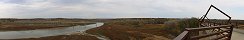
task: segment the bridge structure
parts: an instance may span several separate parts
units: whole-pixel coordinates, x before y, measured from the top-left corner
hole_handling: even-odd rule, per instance
[[[175,38],[172,40],[231,40],[231,37],[234,25],[231,24],[231,17],[219,9],[213,5],[211,5],[207,11],[205,15],[204,15],[198,20],[199,22],[199,27],[197,28],[185,28],[185,31],[184,31],[179,35]],[[213,8],[220,12],[224,15],[228,17],[230,19],[226,20],[218,20],[208,19],[207,16],[211,8]]]

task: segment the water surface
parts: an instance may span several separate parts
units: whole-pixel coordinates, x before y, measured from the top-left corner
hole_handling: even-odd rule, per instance
[[[70,34],[74,32],[81,31],[79,32],[83,32],[89,29],[101,26],[105,23],[95,23],[97,24],[93,24],[82,26],[78,25],[80,26],[67,27],[57,28],[43,29],[32,30],[20,31],[10,31],[0,32],[0,39],[14,39],[29,38],[36,38],[43,37],[52,36],[63,35]]]

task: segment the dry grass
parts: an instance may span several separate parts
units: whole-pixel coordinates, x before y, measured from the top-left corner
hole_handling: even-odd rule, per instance
[[[61,36],[56,36],[44,37],[38,38],[34,38],[20,39],[12,39],[15,40],[100,40],[96,38],[96,37],[84,35],[59,35]]]
[[[244,25],[239,25],[238,29],[240,29],[244,30]]]
[[[141,40],[146,39],[144,40],[149,39],[157,39],[158,35],[159,36],[163,38],[166,38],[164,39],[158,39],[161,40],[168,40],[168,38],[163,37],[168,34],[163,30],[164,26],[163,24],[149,24],[137,25],[133,25],[128,22],[110,22],[108,23],[104,23],[106,24],[100,27],[88,30],[87,33],[98,35],[103,35],[110,38],[112,40]]]

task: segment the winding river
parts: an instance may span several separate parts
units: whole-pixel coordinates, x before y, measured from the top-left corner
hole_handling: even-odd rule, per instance
[[[92,24],[80,26],[79,24],[79,26],[67,27],[56,28],[44,29],[31,30],[21,31],[8,31],[0,32],[0,39],[14,39],[29,38],[37,38],[51,36],[64,35],[71,34],[78,31],[79,32],[83,32],[89,29],[101,26],[105,23],[95,23],[97,24]]]

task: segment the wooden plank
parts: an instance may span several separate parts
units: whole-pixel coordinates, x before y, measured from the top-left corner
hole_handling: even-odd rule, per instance
[[[188,35],[188,32],[190,31],[185,31],[179,35],[175,38],[172,40],[185,40]]]
[[[190,38],[192,39],[198,39],[207,37],[220,34],[225,32],[232,31],[230,30],[223,30],[225,31],[216,32],[208,34],[198,36],[194,36]]]
[[[224,38],[224,37],[228,37],[230,35],[228,34],[220,37],[218,37],[214,39],[210,39],[212,40],[216,40]]]
[[[230,28],[230,35],[229,33],[230,37],[229,35],[227,40],[231,40],[231,38],[233,30],[233,24]]]
[[[222,25],[218,26],[206,27],[194,28],[186,28],[186,30],[191,31],[196,31],[207,30],[211,29],[222,28],[231,27],[231,25]]]

